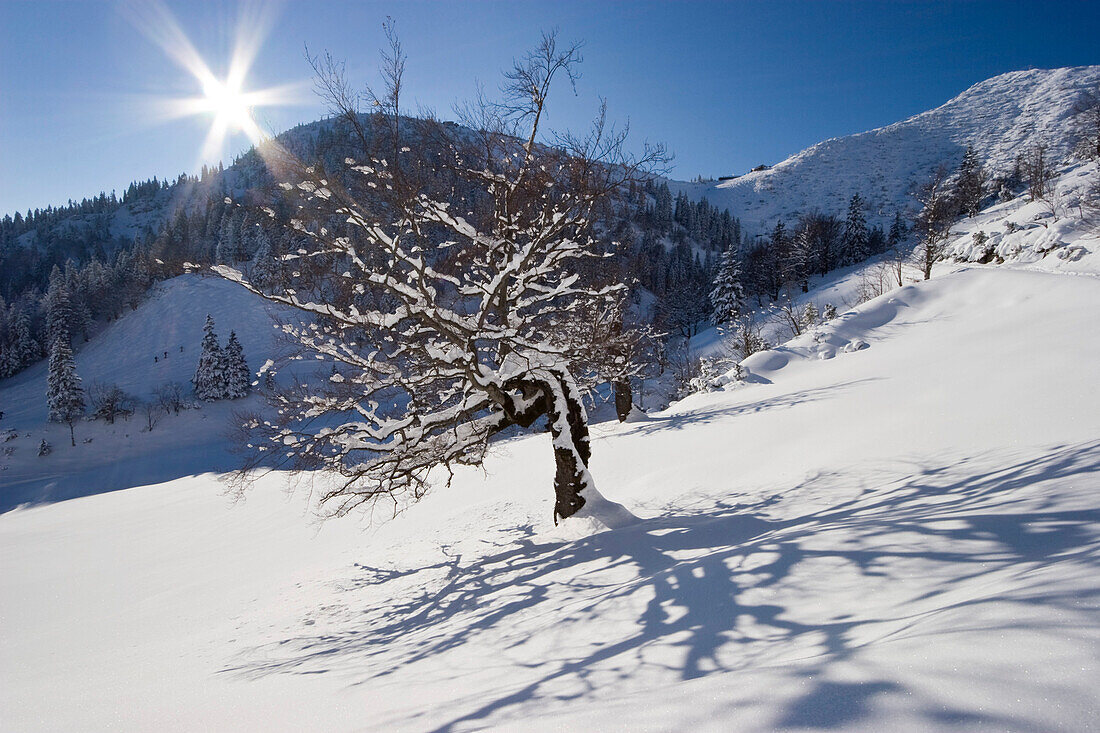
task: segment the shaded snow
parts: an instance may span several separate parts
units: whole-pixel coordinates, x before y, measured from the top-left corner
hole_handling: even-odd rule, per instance
[[[0,383],[1,428],[13,430],[20,436],[2,446],[13,450],[13,455],[0,455],[0,512],[22,503],[58,500],[107,490],[148,484],[195,473],[230,470],[238,459],[231,454],[228,436],[233,411],[254,404],[252,399],[203,403],[201,410],[186,410],[178,415],[159,415],[157,425],[149,432],[140,413],[109,426],[101,422],[79,422],[75,429],[78,446],[70,448],[68,426],[48,423],[45,395],[47,364],[45,360]],[[269,308],[261,299],[220,278],[186,275],[158,284],[141,306],[122,315],[88,343],[76,343],[75,365],[87,395],[95,382],[114,384],[141,400],[150,401],[157,386],[166,382],[179,382],[187,399],[193,401],[191,382],[199,357],[203,323],[208,313],[213,315],[222,345],[235,330],[252,371],[283,350]],[[57,450],[42,459],[35,454],[40,440],[47,439]],[[306,373],[318,367],[307,362],[298,369]]]

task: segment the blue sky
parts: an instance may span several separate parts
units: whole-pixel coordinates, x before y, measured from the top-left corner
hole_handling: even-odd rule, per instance
[[[575,95],[564,85],[551,100],[551,125],[581,128],[605,96],[613,119],[630,121],[633,139],[663,141],[676,154],[674,177],[737,173],[761,162],[773,163],[819,140],[885,125],[940,104],[979,80],[1014,69],[1100,63],[1100,3],[1076,2],[758,2],[310,2],[291,0],[259,9],[272,24],[245,84],[249,89],[310,80],[302,49],[327,50],[347,60],[350,78],[374,83],[383,17],[393,15],[408,56],[406,85],[410,98],[446,117],[454,102],[470,96],[477,78],[492,87],[512,58],[533,45],[541,29],[557,27],[562,37],[585,40],[583,75]],[[150,119],[148,101],[197,95],[200,85],[133,25],[131,9],[113,2],[0,1],[0,213],[39,207],[125,187],[131,180],[196,171],[210,118],[200,116],[159,124]],[[238,3],[193,1],[166,5],[214,73],[225,73],[242,7]],[[259,112],[260,124],[275,131],[322,116],[322,105],[305,90],[302,105]],[[238,134],[221,151],[225,161],[248,147],[248,139]]]

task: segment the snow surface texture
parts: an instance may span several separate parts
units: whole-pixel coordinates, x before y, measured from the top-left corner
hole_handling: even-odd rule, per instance
[[[1100,285],[1095,278],[1003,267],[948,270],[937,277],[867,302],[823,327],[824,345],[809,336],[747,361],[761,382],[690,397],[640,422],[595,427],[592,470],[600,490],[644,519],[622,528],[564,540],[550,528],[552,456],[545,434],[501,443],[482,472],[468,469],[400,517],[365,528],[354,518],[311,527],[303,495],[287,501],[279,477],[268,477],[242,504],[230,504],[214,476],[202,475],[0,514],[0,727],[13,730],[325,729],[465,730],[482,728],[680,730],[1089,730],[1100,713],[1100,509],[1100,392],[1094,389]]]
[[[942,163],[954,169],[960,162],[967,146],[972,144],[987,168],[995,174],[1010,169],[1016,156],[1038,142],[1047,143],[1053,161],[1065,161],[1073,142],[1066,125],[1083,93],[1100,85],[1100,65],[1049,70],[1030,70],[1007,73],[976,84],[942,106],[876,130],[823,141],[765,170],[720,183],[669,183],[671,187],[696,199],[704,197],[719,208],[727,208],[741,219],[747,233],[764,232],[779,218],[790,222],[800,213],[814,209],[843,216],[851,196],[858,192],[865,201],[870,222],[887,226],[897,210],[904,212],[915,206],[910,190]]]

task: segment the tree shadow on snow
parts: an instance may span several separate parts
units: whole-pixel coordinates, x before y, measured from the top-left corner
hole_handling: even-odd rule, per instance
[[[1095,584],[1061,595],[1040,587],[1036,571],[1067,562],[1095,577],[1100,565],[1100,509],[1065,511],[1057,500],[1058,485],[1025,492],[1032,485],[1064,479],[1095,484],[1100,476],[1100,441],[1055,448],[1040,459],[1018,460],[1005,453],[976,456],[939,466],[914,466],[905,479],[853,492],[843,474],[820,475],[788,499],[781,493],[752,504],[720,504],[689,514],[671,514],[572,542],[539,542],[530,526],[518,527],[508,541],[488,554],[444,547],[444,560],[426,567],[385,569],[360,565],[342,587],[355,610],[329,619],[322,632],[304,625],[276,643],[245,650],[222,672],[252,678],[278,673],[311,674],[333,671],[360,685],[419,669],[459,679],[496,661],[509,682],[458,698],[431,713],[452,715],[440,731],[502,722],[528,702],[579,700],[629,679],[695,679],[718,673],[762,667],[796,681],[776,691],[780,713],[769,727],[833,728],[860,722],[883,697],[897,697],[930,727],[981,725],[1040,731],[1039,723],[976,708],[968,709],[904,686],[893,669],[878,669],[856,654],[868,642],[919,635],[922,622],[946,611],[964,611],[968,629],[1021,630],[1020,625],[983,617],[983,607],[994,600],[1043,609],[1046,618],[1073,617],[1100,600]],[[975,595],[973,579],[993,573],[1009,574],[1011,591]],[[905,595],[857,602],[863,589],[885,584]],[[857,681],[829,674],[844,662],[859,664],[868,677]],[[824,497],[823,507],[799,509],[802,496]],[[913,569],[934,580],[912,585]],[[1032,621],[1027,631],[1044,634],[1043,625]],[[1048,630],[1066,638],[1066,623]],[[788,607],[777,599],[801,599]],[[996,671],[976,669],[986,679]]]

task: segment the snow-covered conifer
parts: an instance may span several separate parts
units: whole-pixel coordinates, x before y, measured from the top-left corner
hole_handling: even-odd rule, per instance
[[[961,211],[969,217],[974,217],[979,211],[986,192],[985,190],[987,175],[973,147],[967,148],[960,166],[955,186],[955,198]]]
[[[225,390],[226,396],[230,399],[237,399],[245,396],[250,392],[251,375],[244,357],[242,348],[234,332],[232,330],[229,339],[223,353],[224,359]]]
[[[731,247],[724,253],[719,265],[710,297],[712,305],[712,321],[717,325],[724,325],[735,321],[744,309],[744,291],[741,279],[741,272],[739,251]]]
[[[240,226],[240,221],[236,214],[227,212],[222,217],[215,253],[215,261],[221,264],[230,264],[236,261],[239,248]]]
[[[906,231],[906,227],[902,219],[900,212],[896,212],[894,219],[891,225],[887,239],[887,246],[892,250],[896,250],[905,239]]]
[[[808,292],[809,278],[811,270],[814,251],[813,231],[811,227],[803,225],[797,231],[789,249],[785,264],[785,279],[798,283],[803,292]]]
[[[62,338],[71,343],[71,339],[75,317],[67,286],[59,268],[55,264],[50,276],[48,289],[44,299],[44,308],[46,312],[46,333],[51,344],[58,338]]]
[[[204,334],[201,345],[201,351],[195,374],[192,380],[196,397],[205,401],[213,401],[226,397],[227,393],[224,356],[214,329],[214,319],[208,314],[204,327]]]
[[[72,444],[75,447],[74,424],[85,412],[86,405],[80,377],[76,373],[72,352],[67,338],[59,337],[54,340],[49,362],[47,386],[47,401],[49,409],[49,421],[69,424]]]
[[[5,351],[6,362],[5,366],[6,370],[1,376],[9,376],[16,373],[37,360],[41,357],[41,347],[38,341],[32,335],[30,317],[25,309],[16,306],[10,327],[8,347]]]
[[[279,275],[279,268],[274,255],[270,239],[262,229],[258,229],[258,246],[252,259],[249,274],[251,282],[261,288],[270,288],[277,282]]]
[[[846,265],[855,264],[861,262],[869,256],[868,245],[869,234],[864,213],[864,206],[862,198],[857,192],[851,197],[847,216],[842,237],[841,252],[842,263]]]
[[[804,331],[812,328],[818,324],[819,320],[819,313],[817,308],[812,301],[807,303],[803,311],[802,318],[802,326]]]

